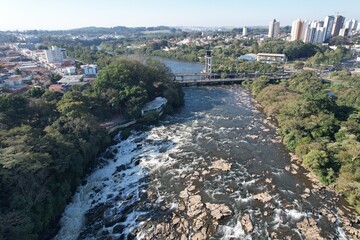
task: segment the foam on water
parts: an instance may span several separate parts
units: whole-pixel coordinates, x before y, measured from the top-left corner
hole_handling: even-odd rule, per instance
[[[131,152],[136,148],[136,144],[130,140],[119,143],[117,146],[120,150],[121,156],[117,155],[118,161],[108,161],[108,165],[95,171],[87,178],[87,182],[84,186],[80,186],[75,194],[71,203],[66,208],[60,222],[61,228],[58,234],[55,238],[57,240],[67,240],[76,239],[79,234],[84,223],[84,218],[85,214],[93,205],[94,199],[97,199],[97,203],[105,203],[108,194],[113,194],[117,184],[112,179],[112,174],[116,171],[116,167],[122,164],[127,164],[131,162],[132,155]],[[124,179],[124,186],[135,180],[132,179]],[[95,193],[94,189],[101,190]],[[139,175],[135,175],[134,178],[140,177]],[[103,182],[106,187],[104,187]]]
[[[292,219],[296,221],[300,220],[303,216],[304,218],[304,213],[300,212],[299,211],[295,209],[290,209],[292,210],[285,209],[285,211],[286,215],[290,217]]]
[[[347,240],[349,239],[346,235],[344,231],[341,227],[338,227],[337,230],[338,236],[337,236],[339,240]]]
[[[245,233],[245,232],[240,221],[237,221],[235,226],[233,227],[224,225],[220,225],[218,231],[218,232],[222,234],[222,238],[220,238],[224,240],[235,239],[251,239],[251,235]]]

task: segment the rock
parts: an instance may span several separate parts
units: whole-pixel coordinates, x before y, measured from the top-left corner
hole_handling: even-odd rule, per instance
[[[187,199],[189,196],[189,194],[187,188],[185,189],[184,190],[180,192],[179,197],[183,199]]]
[[[295,164],[291,164],[291,167],[296,170],[300,169],[299,168],[299,166]]]
[[[311,217],[306,217],[302,220],[304,221],[299,222],[296,224],[299,230],[305,238],[306,239],[325,239],[319,235],[321,231],[317,226],[316,221]]]
[[[211,166],[209,168],[211,169],[224,171],[228,171],[232,168],[231,167],[232,164],[225,161],[224,159],[220,159],[220,160],[213,161]]]
[[[184,211],[185,210],[185,206],[183,204],[179,204],[178,210],[180,211]]]
[[[126,166],[125,165],[121,165],[116,167],[116,172],[114,173],[126,170]]]
[[[189,192],[190,192],[194,191],[196,187],[193,185],[192,185],[187,188]]]
[[[265,181],[267,183],[272,183],[272,179],[270,178],[266,178]]]
[[[116,224],[116,223],[125,222],[127,217],[125,216],[127,215],[115,215],[108,217],[104,217],[104,223],[105,227],[110,227]]]
[[[232,214],[232,212],[229,207],[223,204],[216,204],[206,203],[206,208],[210,210],[210,212],[211,216],[217,220],[219,220],[226,216],[228,216]]]
[[[307,194],[301,194],[300,196],[305,199],[306,199],[311,195]]]
[[[337,221],[337,218],[333,216],[333,217],[330,218],[330,220],[333,224],[334,223]]]
[[[204,170],[203,172],[202,170],[202,175],[206,175],[210,173],[208,170]]]
[[[204,225],[204,220],[202,219],[195,219],[193,223],[193,229],[195,232],[201,229]]]
[[[202,204],[201,201],[201,196],[199,195],[192,195],[194,196],[190,196],[189,199],[189,204],[194,205]]]
[[[246,136],[252,139],[257,139],[260,137],[257,135],[248,135]],[[251,129],[250,128],[250,130],[251,130]]]
[[[205,240],[206,238],[206,234],[203,234],[203,232],[198,232],[194,234],[191,239],[194,240]]]
[[[179,223],[180,222],[180,218],[176,217],[177,218],[174,218],[172,222],[173,226]]]
[[[299,161],[299,158],[293,153],[289,153],[290,157],[291,157],[291,161]]]
[[[189,197],[188,205],[188,209],[187,214],[189,217],[193,217],[198,215],[205,210],[203,208],[203,203],[201,201],[201,196],[199,195],[194,195]]]
[[[253,196],[253,199],[257,200],[264,203],[270,201],[272,198],[268,192],[264,192],[266,193],[260,193]]]
[[[272,232],[270,235],[270,237],[274,239],[274,238],[278,238],[278,234],[276,232]]]
[[[250,216],[247,214],[246,214],[242,217],[241,222],[241,223],[244,229],[247,233],[249,233],[253,231],[253,225],[251,221]]]
[[[113,232],[114,234],[118,234],[122,233],[125,228],[125,226],[121,225],[117,225],[113,228]]]

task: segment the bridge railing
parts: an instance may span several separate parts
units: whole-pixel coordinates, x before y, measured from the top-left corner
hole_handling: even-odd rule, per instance
[[[215,79],[219,79],[230,78],[228,79],[235,78],[256,78],[263,75],[270,77],[274,77],[276,78],[283,77],[287,77],[291,75],[290,73],[262,73],[254,72],[256,73],[242,72],[235,72],[233,73],[227,73],[224,77],[224,74],[220,73],[204,74],[206,73],[179,73],[174,75],[174,79],[175,81],[179,81],[194,80],[192,81],[198,80]]]

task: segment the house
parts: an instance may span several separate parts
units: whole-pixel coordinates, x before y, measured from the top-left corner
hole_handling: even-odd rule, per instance
[[[67,68],[63,69],[64,74],[67,75],[76,75],[76,68],[74,67],[65,67]]]
[[[285,54],[281,54],[265,53],[258,53],[257,56],[257,61],[259,61],[269,63],[276,63],[280,62],[282,63],[287,61],[287,58]]]
[[[163,111],[162,113],[163,108],[166,104],[167,103],[167,99],[162,97],[157,97],[156,99],[146,104],[144,108],[141,111],[141,115],[144,116],[149,113],[154,112],[156,112],[160,114],[158,115],[162,115]]]
[[[51,91],[58,92],[63,92],[63,86],[60,84],[54,84],[50,85],[48,89]]]
[[[72,75],[70,76],[65,76],[61,78],[58,82],[58,84],[71,85],[75,85],[82,82],[83,80],[83,76],[81,75]]]
[[[63,62],[66,57],[66,50],[63,48],[59,48],[55,46],[51,46],[53,47],[49,50],[45,50],[44,52],[45,52],[46,63],[62,62]]]
[[[93,64],[89,64],[85,65],[81,65],[81,69],[82,69],[84,73],[84,77],[96,77],[98,72],[98,66]]]
[[[23,81],[23,77],[19,75],[12,75],[14,76],[10,76],[8,79],[4,80],[5,87],[9,87],[10,88],[15,87],[22,86]]]

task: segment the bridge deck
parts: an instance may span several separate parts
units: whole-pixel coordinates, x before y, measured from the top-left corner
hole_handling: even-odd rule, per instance
[[[208,79],[185,79],[181,80],[175,79],[174,81],[182,85],[205,85],[209,84],[209,85],[213,84],[217,84],[236,83],[240,83],[247,80],[252,80],[255,78],[247,78],[243,77],[241,78],[230,78]],[[271,77],[267,78],[270,80],[274,80],[287,79],[290,77],[286,76],[281,76],[277,77]]]

